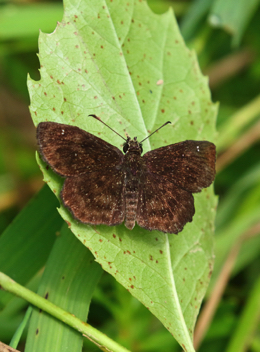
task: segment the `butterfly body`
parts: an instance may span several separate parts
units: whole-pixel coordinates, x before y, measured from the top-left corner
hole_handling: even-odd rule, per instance
[[[206,141],[186,141],[166,146],[147,152],[142,156],[142,144],[137,141],[136,137],[132,139],[128,137],[123,148],[124,154],[116,147],[93,135],[77,127],[51,122],[41,122],[37,128],[37,138],[40,152],[43,158],[51,167],[57,173],[65,178],[61,194],[61,199],[63,203],[71,212],[76,219],[84,223],[96,225],[103,224],[112,226],[120,224],[125,220],[125,226],[132,230],[136,223],[143,228],[176,234],[181,231],[186,223],[191,221],[195,212],[194,201],[192,193],[199,192],[213,182],[215,175],[215,145]]]
[[[125,201],[125,225],[128,229],[132,229],[135,225],[138,204],[139,192],[141,178],[143,174],[145,166],[141,157],[142,149],[136,138],[132,139],[128,138],[124,146],[124,149],[126,152],[122,166],[122,169],[124,173],[124,192],[123,190]]]

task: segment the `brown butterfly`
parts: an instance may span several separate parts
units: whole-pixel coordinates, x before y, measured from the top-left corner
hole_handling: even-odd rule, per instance
[[[64,206],[68,208],[75,218],[83,223],[96,225],[101,224],[112,226],[120,224],[125,220],[125,226],[129,229],[133,229],[136,221],[139,226],[149,230],[157,230],[168,233],[177,233],[181,231],[186,223],[191,221],[195,212],[194,205],[194,199],[192,193],[196,193],[211,185],[215,177],[215,171],[216,149],[214,144],[207,141],[197,141],[189,140],[159,148],[148,152],[141,156],[142,150],[142,142],[138,142],[136,137],[133,139],[126,137],[123,149],[124,154],[116,147],[93,135],[77,127],[53,122],[40,122],[37,128],[37,137],[40,153],[44,161],[58,174],[66,178],[60,195]],[[102,122],[97,116],[91,115]]]

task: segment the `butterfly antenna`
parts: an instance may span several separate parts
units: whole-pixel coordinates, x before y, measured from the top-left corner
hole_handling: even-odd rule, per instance
[[[105,123],[97,116],[93,114],[91,114],[87,116],[91,116],[93,117],[101,122],[107,127],[119,136],[126,141],[127,141],[126,139],[113,129]]]
[[[142,143],[143,142],[155,133],[163,127],[168,124],[172,122],[168,121],[165,123],[153,132],[145,138],[139,143]]]

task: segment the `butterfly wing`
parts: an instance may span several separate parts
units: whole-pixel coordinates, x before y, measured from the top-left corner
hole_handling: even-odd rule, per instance
[[[186,223],[192,221],[192,218],[195,212],[194,205],[194,200],[192,194],[175,185],[175,184],[162,177],[148,171],[142,174],[142,187],[140,187],[139,195],[136,218],[138,225],[149,230],[158,230],[164,232],[176,234],[181,231]]]
[[[97,224],[116,225],[122,223],[124,218],[125,210],[123,199],[124,175],[120,167],[124,157],[123,153],[117,148],[97,137],[76,127],[52,122],[41,122],[37,128],[37,137],[40,152],[43,158],[51,167],[55,172],[66,178],[61,193],[61,198],[64,204],[72,213],[75,218],[81,222],[91,224]]]
[[[93,224],[104,224],[112,226],[123,222],[125,214],[125,208],[123,196],[124,178],[123,172],[119,170],[109,169],[103,169],[103,171],[93,172],[88,174],[70,177],[65,180],[61,194],[61,197],[64,204],[72,213],[75,218],[84,223]]]
[[[199,192],[204,188],[209,186],[214,181],[215,175],[215,171],[216,149],[214,144],[206,141],[196,141],[188,140],[186,141],[159,148],[148,152],[144,154],[143,159],[149,172],[162,177],[164,179],[187,191],[194,193]]]
[[[119,149],[99,138],[77,127],[53,122],[41,122],[37,127],[37,138],[40,152],[45,162],[47,162],[55,172],[62,176],[74,176],[92,172],[106,168],[107,169],[112,169],[122,163],[124,155]]]

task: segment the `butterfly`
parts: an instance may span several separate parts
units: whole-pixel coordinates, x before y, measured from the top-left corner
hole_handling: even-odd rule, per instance
[[[83,223],[93,225],[104,224],[112,226],[125,222],[125,226],[130,230],[134,228],[135,223],[148,230],[157,230],[167,233],[179,233],[187,222],[191,222],[195,211],[193,193],[199,192],[204,188],[209,187],[214,180],[215,174],[216,148],[212,142],[188,140],[146,152],[142,157],[142,142],[138,142],[136,137],[124,139],[123,152],[116,147],[101,139],[75,126],[51,122],[40,122],[37,127],[37,139],[40,153],[44,161],[59,175],[65,178],[60,197],[63,204],[71,212],[75,219]],[[97,115],[91,115],[106,125]]]

